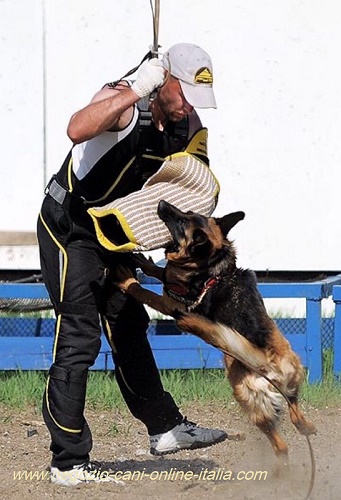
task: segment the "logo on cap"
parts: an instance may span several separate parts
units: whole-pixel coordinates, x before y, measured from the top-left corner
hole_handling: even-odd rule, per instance
[[[203,67],[198,70],[195,75],[194,82],[197,84],[213,84],[213,76],[211,72],[208,67]]]

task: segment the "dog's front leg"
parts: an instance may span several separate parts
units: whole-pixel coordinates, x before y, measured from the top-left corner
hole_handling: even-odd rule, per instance
[[[175,318],[179,312],[179,310],[183,308],[182,304],[167,296],[163,295],[161,296],[142,287],[137,280],[129,281],[128,285],[124,291],[126,293],[132,297],[139,302],[149,306],[150,307],[165,315],[171,316]]]
[[[177,325],[181,330],[196,335],[209,344],[219,349],[223,352],[242,362],[247,366],[265,374],[268,373],[270,367],[265,353],[261,349],[254,345],[234,329],[212,321],[202,316],[192,313],[176,315]]]
[[[135,278],[131,270],[122,266],[117,266],[115,273],[116,274],[115,279],[116,286],[124,293],[128,294],[140,303],[147,305],[161,313],[169,316],[176,317],[180,310],[184,310],[184,306],[174,299],[165,295],[161,296],[153,292],[142,287],[139,282]]]

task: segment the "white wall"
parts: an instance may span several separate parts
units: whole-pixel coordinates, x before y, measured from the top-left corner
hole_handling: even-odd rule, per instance
[[[38,205],[37,200],[41,199],[44,156],[43,142],[44,138],[43,119],[42,19],[40,13],[38,0],[22,1],[15,0],[11,1],[0,1],[0,131],[1,151],[0,174],[0,230],[34,230]]]
[[[230,233],[239,249],[239,264],[259,270],[336,270],[340,268],[339,249],[341,245],[339,210],[341,147],[341,96],[341,31],[339,27],[341,4],[336,0],[232,0],[222,4],[219,0],[162,0],[159,39],[163,49],[179,41],[197,42],[211,54],[214,64],[215,89],[219,109],[199,112],[209,129],[209,147],[211,166],[221,183],[221,193],[216,215],[239,209],[246,211],[246,219]],[[0,55],[0,132],[2,141],[0,230],[35,230],[36,219],[42,199],[45,179],[57,170],[71,144],[64,133],[71,113],[85,105],[103,83],[117,78],[139,62],[152,44],[152,19],[149,0],[47,0],[1,0],[0,5]]]

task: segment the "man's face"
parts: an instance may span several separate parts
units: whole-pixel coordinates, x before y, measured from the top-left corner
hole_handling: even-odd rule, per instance
[[[163,86],[159,89],[158,96],[158,103],[162,111],[166,116],[169,120],[175,122],[180,121],[186,116],[192,112],[193,108],[186,100],[183,93],[178,78],[170,77]]]

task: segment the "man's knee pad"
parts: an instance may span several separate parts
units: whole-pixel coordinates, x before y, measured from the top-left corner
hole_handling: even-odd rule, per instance
[[[49,377],[45,395],[47,408],[51,418],[57,426],[66,431],[73,432],[79,432],[83,429],[84,419],[83,414],[84,410],[87,380],[88,369],[66,368],[53,364],[49,371]]]
[[[93,365],[99,353],[101,345],[101,331],[98,312],[96,307],[92,305],[80,303],[72,303],[63,301],[58,306],[58,314],[60,314],[60,320],[56,334],[56,339],[55,343],[56,355],[55,360],[58,366],[80,366],[84,367]]]

